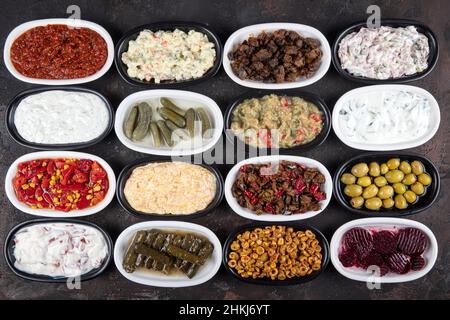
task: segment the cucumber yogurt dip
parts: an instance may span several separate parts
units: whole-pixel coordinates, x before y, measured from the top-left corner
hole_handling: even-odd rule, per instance
[[[155,32],[148,30],[141,31],[136,39],[129,41],[128,50],[122,54],[122,61],[127,67],[127,74],[132,78],[148,81],[154,80],[155,83],[170,80],[180,81],[198,78],[202,77],[209,69],[213,67],[216,57],[216,51],[213,44],[205,34],[192,30],[186,32],[176,29],[173,31],[164,31],[160,30]]]
[[[427,37],[423,34],[419,33],[414,26],[401,27],[395,28],[386,26],[382,26],[378,28],[362,28],[357,32],[351,33],[344,37],[339,44],[338,54],[341,65],[341,67],[353,75],[374,79],[393,79],[415,74],[425,71],[428,67],[428,58],[430,50]]]
[[[356,143],[385,144],[391,144],[400,143],[413,140],[422,137],[428,132],[431,122],[431,105],[429,100],[425,97],[414,92],[389,90],[381,92],[375,91],[359,95],[348,100],[344,103],[338,117],[339,125],[343,133],[349,141]]]

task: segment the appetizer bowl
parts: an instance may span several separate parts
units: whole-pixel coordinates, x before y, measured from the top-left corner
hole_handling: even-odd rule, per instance
[[[433,233],[428,227],[421,223],[407,219],[395,218],[365,218],[351,221],[342,225],[335,232],[330,243],[330,251],[331,261],[333,265],[340,274],[349,279],[358,281],[376,283],[398,283],[412,281],[420,278],[426,275],[433,267],[436,261],[438,253],[438,243]],[[391,230],[400,228],[411,227],[419,229],[426,235],[427,241],[427,247],[423,255],[426,262],[424,268],[418,271],[411,271],[406,274],[399,274],[389,273],[381,277],[377,276],[366,270],[354,267],[347,268],[343,266],[339,259],[339,254],[342,238],[346,232],[354,227],[373,228],[381,230],[386,229]]]
[[[134,93],[126,97],[120,104],[116,111],[114,127],[116,134],[121,142],[128,148],[141,153],[165,156],[186,156],[201,153],[213,148],[220,138],[223,130],[223,116],[219,107],[215,101],[208,97],[200,94],[188,91],[178,90],[161,89],[159,90],[147,90]],[[211,137],[198,143],[194,142],[193,145],[168,147],[164,146],[157,148],[151,145],[143,143],[138,143],[133,141],[126,136],[124,132],[124,123],[131,111],[133,105],[143,101],[154,100],[158,100],[162,97],[172,99],[176,102],[180,101],[190,107],[197,107],[200,105],[208,112],[213,125],[213,132]]]
[[[6,118],[5,116],[7,130],[13,140],[19,144],[31,148],[41,150],[74,150],[89,147],[94,145],[106,138],[113,128],[114,122],[114,110],[110,102],[101,94],[93,90],[85,88],[73,86],[55,86],[51,87],[43,87],[31,89],[23,91],[14,97],[9,103],[6,112]],[[102,134],[97,137],[96,138],[86,142],[63,144],[46,144],[36,143],[28,141],[21,136],[20,135],[16,127],[14,117],[15,117],[15,113],[21,101],[29,96],[36,94],[55,90],[67,91],[93,94],[99,97],[106,105],[109,115],[109,120],[108,125]]]
[[[116,180],[114,172],[108,163],[100,157],[87,153],[68,151],[42,151],[40,152],[35,152],[23,155],[15,160],[8,169],[5,179],[5,190],[8,198],[15,208],[21,211],[34,216],[54,218],[69,218],[82,217],[94,214],[106,208],[112,200],[113,200],[116,186]],[[32,160],[42,159],[44,158],[64,158],[87,159],[95,161],[99,163],[107,173],[109,185],[108,190],[104,198],[101,202],[94,206],[79,210],[72,210],[68,212],[65,212],[48,209],[34,209],[19,201],[15,192],[12,181],[16,173],[19,163]]]
[[[124,277],[133,282],[145,285],[157,287],[166,287],[170,288],[194,286],[201,284],[211,279],[219,270],[222,258],[222,247],[220,242],[216,235],[209,229],[200,225],[191,223],[176,221],[150,221],[135,224],[129,227],[122,232],[117,239],[114,248],[114,261],[117,269]],[[208,239],[214,247],[212,255],[193,278],[189,279],[184,275],[180,274],[166,275],[155,271],[136,271],[132,273],[127,273],[123,267],[123,262],[125,253],[131,242],[134,234],[138,231],[143,230],[149,230],[155,229],[195,233]]]
[[[323,127],[320,133],[312,141],[305,144],[298,145],[288,148],[266,148],[279,153],[294,151],[299,152],[310,150],[321,145],[327,138],[331,129],[331,115],[329,109],[323,99],[313,93],[289,90],[291,91],[276,91],[275,94],[291,97],[299,97],[316,105],[323,114],[322,121],[323,119]],[[236,139],[240,140],[231,130],[231,126],[234,110],[245,100],[255,98],[261,98],[271,93],[259,90],[257,91],[251,91],[242,95],[230,104],[225,112],[224,119],[224,129],[227,139],[232,143],[234,143]],[[247,148],[257,149],[250,145],[246,144]]]
[[[36,219],[34,220],[26,221],[17,225],[10,230],[5,240],[4,251],[4,256],[7,264],[13,273],[22,278],[27,280],[50,283],[62,283],[70,281],[72,278],[64,277],[53,277],[45,275],[31,274],[20,270],[15,266],[14,247],[14,237],[17,232],[26,227],[38,224],[56,223],[60,223],[80,225],[91,227],[98,230],[103,236],[106,242],[107,248],[107,255],[100,267],[92,270],[80,276],[80,281],[84,281],[92,279],[99,276],[100,274],[104,272],[109,265],[112,259],[113,247],[113,243],[109,235],[102,228],[95,224],[90,222],[72,219]]]
[[[429,46],[430,48],[428,60],[428,68],[422,72],[411,75],[393,79],[373,79],[365,77],[357,76],[351,74],[342,68],[338,54],[339,46],[344,37],[351,33],[359,31],[362,27],[368,26],[366,21],[356,23],[348,27],[340,33],[333,43],[331,51],[332,61],[334,66],[339,74],[346,79],[365,84],[376,84],[399,83],[405,83],[421,79],[427,76],[435,67],[438,59],[439,53],[437,38],[431,29],[427,26],[419,22],[413,20],[397,19],[381,19],[381,26],[400,27],[415,26],[418,32],[425,35],[428,39]]]
[[[151,220],[155,219],[162,220],[185,220],[200,217],[206,215],[218,207],[223,197],[223,179],[217,168],[199,163],[198,165],[210,171],[216,179],[216,193],[214,198],[210,204],[204,209],[191,214],[162,214],[152,213],[152,214],[141,212],[133,208],[126,199],[124,192],[125,185],[128,179],[135,168],[143,166],[150,163],[156,163],[171,162],[171,160],[164,159],[160,160],[156,160],[148,158],[142,158],[126,166],[119,175],[117,182],[117,189],[116,193],[119,204],[129,213],[140,218]]]
[[[303,87],[313,84],[322,78],[328,70],[331,62],[331,50],[327,39],[319,30],[307,25],[292,23],[265,23],[261,24],[251,25],[240,29],[236,31],[229,37],[224,46],[223,59],[223,66],[227,74],[232,80],[238,84],[249,88],[275,90],[280,89],[287,89]],[[310,37],[318,39],[321,44],[321,49],[323,54],[320,67],[311,78],[302,78],[292,82],[274,83],[265,83],[260,81],[248,80],[243,80],[234,74],[231,68],[231,62],[228,56],[232,51],[237,46],[245,40],[251,35],[256,36],[263,31],[272,32],[281,29],[283,29],[295,31],[304,37]]]
[[[440,178],[438,170],[434,164],[427,157],[412,153],[368,153],[356,156],[347,161],[339,166],[334,176],[333,186],[334,190],[334,194],[339,204],[349,211],[361,215],[370,217],[377,216],[392,217],[407,216],[421,212],[431,207],[438,198],[440,190]],[[345,185],[339,180],[344,172],[349,172],[352,166],[360,162],[364,162],[369,163],[373,161],[382,163],[387,161],[392,158],[400,158],[401,161],[405,160],[410,161],[418,160],[422,162],[425,168],[425,172],[429,174],[432,180],[431,184],[425,187],[425,194],[419,197],[415,203],[411,204],[411,208],[402,209],[402,210],[396,208],[388,209],[381,208],[377,211],[366,209],[365,207],[357,208],[353,208],[350,204],[350,199],[344,193],[344,189]]]
[[[310,275],[282,280],[243,278],[233,269],[228,265],[229,255],[231,251],[231,243],[235,240],[237,235],[243,232],[257,228],[262,228],[270,224],[258,222],[259,223],[253,223],[241,226],[231,232],[224,243],[223,250],[223,264],[226,270],[239,280],[249,283],[263,285],[293,285],[305,283],[311,281],[319,276],[326,268],[330,259],[330,246],[325,236],[317,229],[311,226],[292,223],[276,223],[276,225],[291,227],[296,231],[299,230],[312,230],[316,236],[322,249],[321,253],[323,255],[321,268]]]
[[[28,83],[44,85],[73,85],[85,83],[93,81],[103,76],[108,71],[112,64],[114,59],[114,45],[110,34],[101,26],[92,22],[79,19],[51,18],[53,19],[44,19],[27,22],[20,25],[11,31],[6,39],[3,54],[5,64],[9,72],[17,79]],[[106,61],[102,68],[95,73],[87,77],[72,79],[45,79],[31,78],[23,75],[17,71],[11,61],[10,50],[15,40],[22,34],[28,30],[40,26],[52,25],[55,24],[61,24],[77,28],[88,28],[98,33],[106,42],[108,54]]]
[[[224,186],[225,197],[228,204],[234,212],[244,218],[260,221],[275,222],[283,222],[301,220],[311,218],[321,213],[328,205],[331,199],[333,186],[331,175],[324,165],[317,161],[311,158],[283,155],[271,155],[251,158],[241,161],[231,168],[226,178]],[[290,161],[302,164],[309,168],[317,168],[325,177],[325,181],[322,192],[324,191],[327,199],[320,201],[321,209],[317,211],[309,211],[302,214],[280,215],[265,213],[258,215],[255,212],[241,206],[233,195],[232,192],[232,187],[239,174],[239,170],[242,165],[251,164],[256,164],[275,163],[284,160]]]
[[[222,45],[219,38],[216,33],[211,30],[208,25],[194,22],[158,22],[154,23],[142,25],[127,32],[119,41],[116,46],[114,59],[117,70],[123,80],[130,84],[138,86],[144,86],[150,88],[172,88],[185,86],[199,83],[213,77],[220,69],[222,53]],[[136,39],[141,31],[145,30],[149,30],[154,32],[162,30],[163,31],[173,31],[176,29],[186,32],[193,30],[205,34],[214,45],[216,52],[216,58],[214,64],[202,77],[194,79],[181,81],[169,80],[162,81],[158,83],[136,79],[128,76],[127,67],[122,61],[122,54],[128,50],[129,41]]]
[[[332,117],[332,126],[335,133],[340,140],[345,144],[350,147],[361,150],[374,151],[388,151],[399,150],[417,147],[427,142],[434,136],[438,129],[440,124],[440,109],[438,103],[431,93],[424,89],[418,87],[407,85],[373,85],[350,90],[339,98],[334,107]],[[403,142],[395,143],[391,143],[388,141],[382,144],[376,143],[360,143],[351,141],[344,133],[340,127],[339,118],[339,114],[342,110],[345,103],[353,98],[366,94],[371,93],[394,92],[400,92],[405,91],[420,95],[427,99],[430,103],[431,108],[430,125],[426,133],[420,137]]]

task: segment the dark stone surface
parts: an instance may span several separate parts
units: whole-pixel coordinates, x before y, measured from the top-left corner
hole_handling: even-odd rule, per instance
[[[436,68],[426,79],[412,83],[430,91],[441,104],[441,126],[435,137],[424,145],[411,151],[426,155],[432,159],[439,169],[442,181],[442,191],[438,200],[431,209],[409,218],[425,223],[434,231],[439,243],[439,255],[436,265],[428,275],[416,281],[402,284],[382,285],[381,290],[368,290],[365,283],[354,282],[339,275],[332,265],[318,278],[310,283],[288,287],[265,287],[246,284],[235,279],[222,268],[212,280],[200,286],[180,289],[164,289],[142,286],[128,281],[118,273],[113,264],[97,279],[83,283],[81,290],[68,290],[65,285],[34,283],[17,278],[7,267],[3,257],[0,258],[0,299],[36,299],[41,298],[84,299],[171,299],[191,298],[196,299],[344,299],[422,299],[431,298],[450,299],[450,251],[448,246],[450,241],[449,188],[450,91],[449,86],[450,60],[450,24],[447,14],[450,10],[450,3],[446,1],[306,1],[269,0],[263,1],[166,1],[127,1],[123,0],[99,1],[44,1],[2,0],[0,4],[0,11],[4,17],[0,23],[0,38],[3,42],[9,32],[19,24],[31,20],[54,17],[66,17],[66,6],[75,3],[81,7],[82,18],[98,23],[105,27],[116,41],[129,29],[145,23],[168,20],[197,21],[207,23],[219,34],[223,43],[232,32],[239,28],[256,23],[281,21],[301,23],[314,26],[323,32],[331,43],[340,30],[354,22],[365,19],[367,6],[374,3],[380,5],[383,17],[417,19],[430,26],[437,36],[440,44],[440,58]],[[2,65],[0,72],[0,177],[2,182],[8,166],[19,156],[34,151],[17,145],[9,138],[4,125],[5,107],[8,101],[19,92],[33,86],[19,81],[12,77]],[[231,81],[221,69],[218,75],[208,82],[186,88],[210,96],[223,108],[236,97],[248,90]],[[93,147],[82,150],[102,157],[110,163],[117,174],[127,163],[144,155],[127,150],[112,133],[104,141]],[[323,145],[301,155],[316,159],[324,163],[332,173],[342,161],[361,152],[345,147],[332,132]],[[128,214],[114,201],[106,210],[86,219],[97,223],[108,231],[114,240],[124,228],[142,220]],[[323,97],[331,108],[340,95],[360,85],[341,79],[332,67],[323,79],[305,89]],[[116,107],[123,98],[139,89],[126,84],[112,67],[104,77],[84,86],[97,90],[107,96]],[[219,210],[195,221],[212,229],[223,242],[232,228],[248,222],[232,212],[224,200]],[[345,211],[334,200],[323,213],[307,222],[317,227],[330,239],[334,231],[342,224],[358,217]],[[15,225],[32,217],[16,210],[8,201],[2,187],[0,194],[0,243],[2,247],[7,231]],[[229,167],[222,166],[221,170],[225,177]]]

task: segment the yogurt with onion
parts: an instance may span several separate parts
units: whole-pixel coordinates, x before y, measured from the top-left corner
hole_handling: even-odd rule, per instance
[[[354,32],[349,34],[343,38],[339,45],[338,54],[342,68],[354,75],[374,79],[384,79],[399,78],[405,76],[411,75],[425,71],[428,67],[429,46],[427,37],[423,34],[419,33],[414,26],[400,27],[396,28],[385,26],[378,28],[361,28],[358,32]]]
[[[431,105],[429,100],[425,97],[416,93],[405,91],[376,91],[360,94],[349,99],[344,102],[338,114],[338,122],[341,131],[348,141],[355,143],[382,144],[392,144],[405,142],[420,138],[429,132],[431,121]]]
[[[106,130],[109,123],[109,111],[104,101],[99,97],[92,93],[78,91],[50,90],[28,96],[21,100],[14,113],[14,124],[19,135],[24,139],[32,143],[49,144],[59,144],[80,143],[90,141],[98,137]]]
[[[60,223],[44,223],[26,227],[20,230],[16,233],[14,241],[15,245],[14,249],[15,267],[24,272],[31,274],[38,274],[53,277],[72,277],[82,275],[92,270],[101,266],[108,253],[108,248],[105,238],[100,231],[92,227],[80,224]]]

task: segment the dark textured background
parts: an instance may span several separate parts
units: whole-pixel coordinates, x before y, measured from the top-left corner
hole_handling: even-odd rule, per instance
[[[381,8],[383,18],[407,18],[419,20],[430,26],[437,36],[440,46],[440,58],[435,70],[425,79],[412,83],[430,91],[441,105],[441,126],[434,138],[424,145],[411,151],[429,156],[439,168],[442,181],[442,191],[438,200],[431,209],[409,218],[425,223],[434,231],[439,243],[439,255],[436,265],[428,275],[414,282],[382,286],[381,290],[367,290],[366,284],[349,280],[339,275],[330,264],[325,272],[317,279],[307,284],[285,287],[256,286],[241,282],[231,276],[222,268],[212,280],[197,287],[170,289],[148,287],[130,282],[121,276],[112,264],[100,277],[82,284],[81,290],[68,290],[64,284],[45,284],[35,283],[17,278],[7,267],[3,257],[0,258],[0,299],[72,298],[77,299],[244,299],[426,299],[431,298],[450,299],[450,231],[449,199],[450,183],[449,175],[450,103],[449,75],[450,71],[450,23],[448,17],[450,2],[429,0],[425,1],[294,1],[278,0],[256,1],[148,1],[86,1],[82,0],[58,1],[45,1],[1,0],[0,11],[3,17],[0,21],[0,38],[3,43],[9,32],[17,25],[30,20],[57,17],[67,17],[65,8],[72,3],[81,6],[82,18],[101,24],[110,32],[115,42],[128,30],[142,24],[167,20],[197,21],[207,23],[218,33],[224,43],[229,35],[237,29],[251,24],[280,21],[306,24],[319,28],[331,43],[338,32],[351,23],[365,19],[367,5],[378,4]],[[8,166],[19,156],[34,151],[17,145],[9,138],[4,125],[5,107],[10,99],[20,91],[34,87],[14,79],[4,67],[2,58],[0,74],[0,180],[3,181]],[[232,82],[221,68],[218,75],[207,82],[186,88],[210,96],[224,109],[232,99],[248,90]],[[111,164],[117,175],[127,163],[145,155],[127,150],[112,133],[104,141],[95,146],[82,150],[102,157]],[[345,147],[332,132],[325,143],[314,150],[300,155],[320,160],[333,173],[339,164],[348,158],[361,152]],[[141,220],[126,213],[114,200],[106,210],[85,219],[97,223],[108,231],[114,240],[124,228]],[[116,108],[124,97],[141,89],[126,84],[112,67],[108,73],[100,79],[84,86],[97,90],[107,96]],[[315,84],[304,89],[322,96],[331,108],[340,95],[360,85],[341,79],[331,66],[326,76]],[[223,242],[231,229],[247,222],[232,212],[224,200],[219,209],[207,216],[193,221],[211,228]],[[308,222],[322,230],[329,240],[337,227],[357,216],[343,210],[334,199],[325,211]],[[8,201],[2,187],[0,194],[0,246],[2,247],[7,231],[15,225],[32,217],[16,210]],[[222,166],[222,172],[225,177],[229,167]]]

